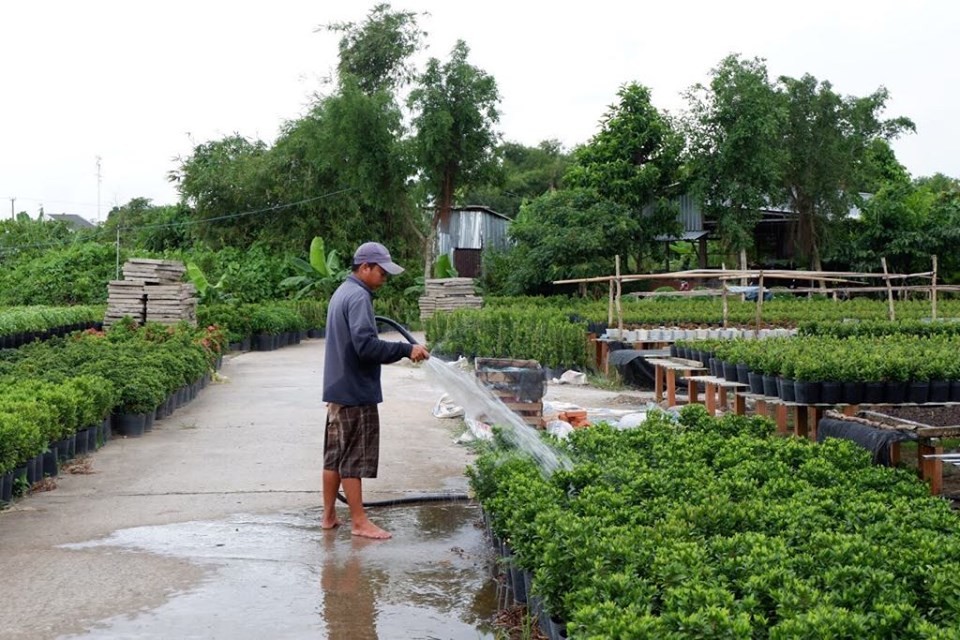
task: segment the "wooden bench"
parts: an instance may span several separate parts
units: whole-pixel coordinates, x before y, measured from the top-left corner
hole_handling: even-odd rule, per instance
[[[706,409],[711,416],[716,415],[718,406],[726,410],[728,402],[728,390],[735,390],[749,385],[719,377],[699,375],[687,377],[687,382],[691,385],[690,398],[691,403],[698,401],[696,388],[701,382],[705,388],[704,396]],[[734,411],[739,415],[743,415],[746,410],[744,398],[738,393],[734,393]]]
[[[658,404],[662,401],[665,387],[668,406],[674,406],[676,402],[676,372],[681,372],[688,381],[694,373],[707,370],[699,361],[671,357],[663,358],[654,357],[645,359],[654,366],[654,376],[655,400]],[[695,384],[689,390],[690,402],[697,402],[697,390]]]

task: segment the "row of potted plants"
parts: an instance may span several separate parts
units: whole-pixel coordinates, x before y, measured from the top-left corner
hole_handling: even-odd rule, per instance
[[[202,325],[214,325],[222,328],[226,333],[229,349],[239,351],[246,351],[252,349],[267,351],[298,342],[307,337],[316,338],[323,337],[326,320],[326,300],[298,300],[263,303],[228,303],[204,305],[198,308],[198,322]]]
[[[44,476],[57,476],[59,463],[100,447],[106,441],[109,414],[116,398],[115,388],[109,381],[95,375],[79,375],[52,382],[34,378],[22,379],[0,378],[0,478],[0,502],[9,502],[15,493],[20,493]]]
[[[572,461],[571,468],[546,476],[531,455],[510,449],[505,437],[478,458],[469,475],[498,544],[510,545],[509,561],[532,577],[526,600],[534,598],[566,635],[587,638],[955,638],[960,624],[960,572],[955,570],[960,547],[960,521],[946,502],[929,496],[926,487],[907,471],[871,465],[869,454],[849,441],[831,439],[820,445],[803,439],[770,437],[774,427],[768,419],[742,416],[709,417],[701,405],[688,405],[676,421],[661,411],[650,413],[642,429],[618,430],[603,424],[575,431],[565,443],[556,443]]]
[[[38,480],[37,469],[44,469],[38,458],[57,449],[57,457],[74,447],[83,451],[98,440],[102,442],[108,435],[109,428],[122,435],[136,437],[150,429],[155,419],[162,418],[193,397],[210,378],[210,373],[219,365],[225,341],[224,333],[214,326],[199,330],[186,324],[175,327],[151,324],[140,328],[128,320],[113,326],[107,333],[90,330],[9,351],[0,360],[0,474],[17,478],[23,483]],[[93,436],[89,432],[91,426],[100,429]],[[75,436],[82,431],[85,435],[78,441]]]
[[[750,385],[751,392],[802,404],[919,403],[960,402],[960,334],[922,335],[895,334],[853,337],[803,336],[789,339],[710,341],[682,341],[675,345],[677,355],[701,361],[709,366],[712,375]]]
[[[89,328],[98,325],[103,320],[103,307],[93,306],[57,307],[34,306],[30,307],[17,307],[0,310],[0,348],[14,348],[38,340],[44,340],[50,337],[64,335],[73,331]]]

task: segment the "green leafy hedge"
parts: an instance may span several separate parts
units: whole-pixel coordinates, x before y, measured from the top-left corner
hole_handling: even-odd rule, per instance
[[[654,411],[642,428],[620,432],[605,425],[575,431],[565,449],[575,464],[546,478],[531,459],[501,446],[480,456],[470,472],[471,483],[497,535],[511,544],[518,565],[533,574],[533,589],[551,613],[567,621],[570,638],[940,638],[960,638],[960,520],[945,501],[928,496],[927,487],[908,472],[870,465],[869,454],[848,441],[829,440],[820,446],[804,439],[769,437],[774,427],[767,419],[733,416],[711,419],[700,405],[685,407],[678,423]]]
[[[550,310],[494,308],[479,310],[459,310],[452,313],[437,313],[426,321],[427,338],[431,348],[443,354],[473,357],[504,357],[536,360],[545,366],[558,368],[565,367],[583,369],[590,363],[587,348],[586,325],[580,322],[573,322],[567,317]]]
[[[154,410],[174,391],[199,379],[211,370],[223,347],[225,336],[216,329],[197,329],[184,325],[176,327],[149,324],[141,329],[123,321],[106,333],[91,331],[0,351],[0,472],[4,472],[43,452],[48,444],[99,423],[109,413],[143,413]]]
[[[61,307],[33,306],[31,307],[16,307],[0,309],[0,336],[5,336],[31,332],[41,332],[66,327],[84,325],[102,321],[104,316],[104,308],[100,306],[83,306]]]

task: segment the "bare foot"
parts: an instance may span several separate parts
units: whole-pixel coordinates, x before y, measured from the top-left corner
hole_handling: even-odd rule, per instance
[[[324,517],[321,524],[321,528],[325,530],[333,529],[338,527],[343,523],[340,519],[335,516],[331,519]]]
[[[366,538],[382,540],[389,539],[393,536],[391,533],[369,522],[368,522],[363,525],[353,527],[352,532],[351,530],[352,535]]]

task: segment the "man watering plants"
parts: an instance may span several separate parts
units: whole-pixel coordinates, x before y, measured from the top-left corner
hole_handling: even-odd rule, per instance
[[[424,345],[379,340],[371,295],[391,277],[405,270],[392,261],[389,251],[380,243],[368,242],[361,245],[354,253],[352,271],[331,298],[328,307],[322,401],[328,403],[324,443],[323,488],[324,513],[321,527],[331,529],[341,524],[336,514],[335,501],[341,484],[348,503],[353,535],[376,539],[388,539],[392,535],[368,520],[362,502],[362,478],[376,478],[379,458],[379,425],[378,404],[382,402],[381,367],[407,357],[417,363],[430,357]]]

